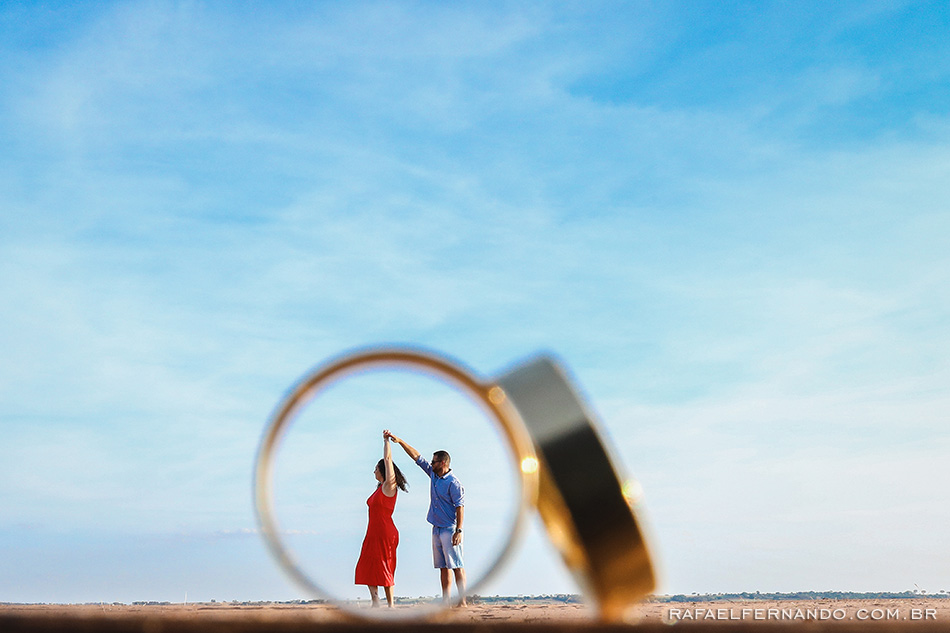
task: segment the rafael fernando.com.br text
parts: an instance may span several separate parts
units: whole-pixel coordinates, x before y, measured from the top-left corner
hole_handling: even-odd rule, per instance
[[[708,608],[704,607],[686,608],[671,607],[667,610],[666,621],[672,623],[680,621],[711,620],[748,620],[771,621],[820,620],[896,621],[903,620],[937,620],[936,608],[859,608],[855,609],[837,608]]]

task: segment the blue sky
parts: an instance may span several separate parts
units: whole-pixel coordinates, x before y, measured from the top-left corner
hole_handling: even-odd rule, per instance
[[[490,376],[538,349],[556,352],[583,386],[625,466],[641,480],[664,592],[949,589],[950,441],[950,290],[950,9],[941,2],[743,3],[240,3],[156,1],[94,4],[7,2],[0,9],[0,401],[0,560],[0,601],[285,600],[303,595],[279,574],[255,531],[249,486],[256,443],[277,400],[307,368],[345,349],[385,341],[434,347]],[[414,383],[399,391],[385,382],[361,385],[382,400],[329,399],[324,420],[300,425],[291,446],[327,442],[312,473],[288,456],[288,480],[319,476],[312,503],[352,503],[331,520],[295,515],[301,538],[343,525],[339,543],[358,540],[382,423],[425,450],[456,449],[455,470],[468,477],[472,521],[505,511],[503,452],[488,425],[439,387]],[[489,593],[528,594],[577,591],[534,524],[518,554]],[[436,594],[438,581],[412,539],[425,532],[422,475],[409,469],[413,489],[396,511],[404,539],[395,592]],[[328,584],[352,574],[343,555],[321,571]],[[477,564],[479,536],[470,534],[468,553]]]

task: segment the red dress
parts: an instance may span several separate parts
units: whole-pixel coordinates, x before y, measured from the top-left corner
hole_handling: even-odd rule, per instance
[[[397,496],[389,497],[383,494],[381,486],[367,499],[368,511],[368,526],[355,572],[355,585],[394,586],[394,573],[396,565],[396,550],[399,540],[398,532],[392,518]]]

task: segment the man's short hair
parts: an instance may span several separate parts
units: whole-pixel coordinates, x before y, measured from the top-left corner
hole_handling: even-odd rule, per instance
[[[450,464],[451,458],[448,452],[443,450],[433,452],[433,459],[437,458],[447,464]]]

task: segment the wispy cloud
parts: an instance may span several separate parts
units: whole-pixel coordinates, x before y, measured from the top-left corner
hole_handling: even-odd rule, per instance
[[[553,349],[573,368],[656,507],[657,524],[669,532],[670,588],[715,589],[717,578],[690,573],[710,550],[702,525],[709,520],[741,559],[743,538],[758,551],[812,546],[785,528],[799,511],[837,542],[853,517],[877,516],[897,535],[896,513],[880,507],[871,490],[911,490],[896,507],[945,524],[939,473],[927,465],[945,445],[947,311],[947,114],[933,97],[946,73],[946,41],[923,16],[935,6],[764,7],[740,16],[706,4],[700,8],[525,6],[482,8],[396,4],[261,9],[160,2],[91,9],[42,31],[39,16],[15,21],[26,33],[3,44],[0,134],[7,151],[0,159],[0,323],[2,424],[8,437],[0,464],[9,523],[146,533],[199,533],[239,541],[251,517],[250,468],[264,422],[283,391],[312,364],[347,347],[388,340],[439,347],[488,374],[539,348]],[[464,424],[440,425],[455,410],[436,396],[424,416],[413,396],[387,400],[388,420],[373,417],[373,407],[342,404],[334,411],[363,417],[349,436],[338,426],[319,467],[341,465],[354,453],[376,460],[378,426],[399,418],[424,441],[464,447],[460,464],[477,462]],[[744,497],[759,499],[770,514],[740,511],[752,526],[729,535],[730,515]],[[356,499],[351,516],[362,521],[363,496],[343,486],[319,494],[325,502]],[[777,568],[775,558],[751,557],[740,563],[748,580]],[[881,560],[899,560],[908,547],[883,544]],[[854,575],[818,567],[843,588]],[[827,481],[841,481],[849,500],[839,503]],[[769,498],[782,490],[788,512]]]

